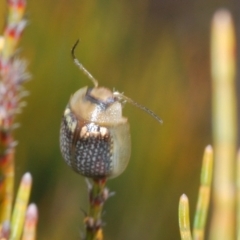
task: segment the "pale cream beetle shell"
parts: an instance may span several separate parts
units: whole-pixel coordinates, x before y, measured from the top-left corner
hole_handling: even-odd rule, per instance
[[[128,119],[122,116],[122,105],[119,101],[109,89],[101,87],[97,87],[91,88],[85,87],[78,90],[71,98],[68,105],[65,110],[61,126],[60,140],[61,152],[67,164],[77,172],[87,177],[95,178],[116,177],[124,171],[130,159],[131,148],[131,144]]]

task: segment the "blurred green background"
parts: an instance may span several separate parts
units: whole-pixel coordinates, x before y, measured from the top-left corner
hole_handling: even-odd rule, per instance
[[[38,239],[45,240],[79,239],[80,233],[84,231],[82,220],[84,216],[81,209],[87,210],[87,192],[84,178],[71,171],[64,162],[59,152],[59,132],[62,113],[71,95],[78,89],[91,83],[74,65],[70,56],[70,49],[79,37],[81,42],[76,51],[76,55],[83,64],[99,81],[101,85],[123,92],[129,97],[151,109],[163,119],[164,124],[160,125],[146,113],[128,104],[124,107],[124,116],[128,117],[131,126],[132,144],[132,155],[128,168],[121,176],[108,182],[108,187],[117,194],[106,202],[105,215],[105,240],[160,239],[180,239],[178,227],[178,202],[181,194],[185,193],[189,196],[191,217],[195,209],[203,150],[207,144],[212,143],[211,134],[211,91],[209,57],[210,25],[213,13],[220,7],[227,7],[234,15],[240,9],[238,1],[195,1],[131,0],[111,0],[99,1],[67,0],[51,1],[28,1],[27,12],[28,26],[25,31],[20,44],[20,55],[28,61],[32,79],[25,87],[31,94],[26,100],[28,104],[17,120],[22,124],[15,134],[18,141],[16,165],[16,185],[24,172],[31,171],[34,180],[31,201],[37,203],[40,213],[38,231]],[[6,1],[0,1],[0,23],[3,27],[6,12]]]

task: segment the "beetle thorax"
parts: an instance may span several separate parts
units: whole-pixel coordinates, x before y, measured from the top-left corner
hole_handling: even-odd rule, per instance
[[[109,89],[101,87],[96,87],[92,89],[88,88],[89,87],[85,87],[80,89],[74,94],[70,100],[70,107],[71,109],[77,117],[83,119],[87,121],[93,122],[104,125],[115,125],[124,123],[128,120],[122,116],[122,105],[119,101],[115,99],[113,93]]]

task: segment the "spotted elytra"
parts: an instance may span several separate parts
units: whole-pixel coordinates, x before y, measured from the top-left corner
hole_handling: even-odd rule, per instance
[[[118,92],[114,92],[104,87],[98,87],[98,82],[83,66],[76,58],[74,52],[79,40],[78,40],[73,47],[71,52],[74,62],[88,77],[94,84],[93,88],[87,87],[83,87],[73,94],[65,110],[62,118],[60,134],[60,144],[61,152],[66,163],[76,172],[84,176],[96,179],[111,177],[116,177],[124,171],[129,161],[131,150],[131,144],[128,119],[122,116],[122,106],[123,102],[128,102],[142,109],[154,117],[158,122],[162,123],[162,120],[150,110]]]

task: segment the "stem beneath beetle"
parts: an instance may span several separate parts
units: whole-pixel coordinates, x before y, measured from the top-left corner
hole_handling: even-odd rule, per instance
[[[92,184],[89,184],[88,188],[89,194],[89,202],[90,206],[89,210],[89,214],[85,217],[84,221],[86,229],[86,240],[103,240],[102,227],[103,223],[101,218],[102,212],[103,207],[105,202],[109,196],[109,192],[107,188],[105,187],[106,185],[106,178],[102,178],[104,179],[94,179],[92,180]]]

